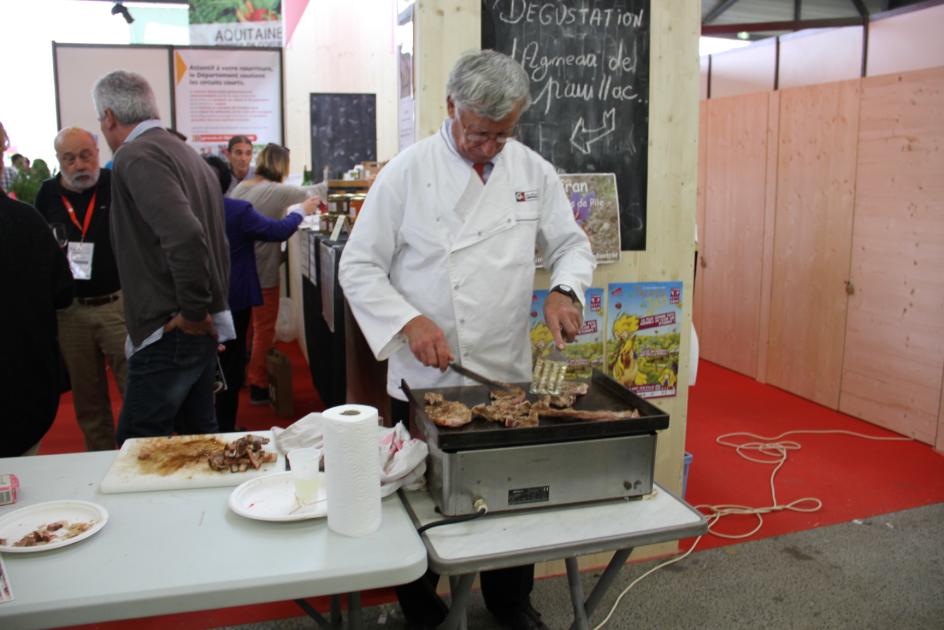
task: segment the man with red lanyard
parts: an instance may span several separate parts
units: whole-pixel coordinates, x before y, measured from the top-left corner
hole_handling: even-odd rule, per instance
[[[123,344],[127,336],[118,273],[111,245],[109,226],[111,191],[111,171],[99,168],[99,151],[95,135],[81,128],[65,128],[57,135],[54,144],[60,166],[60,174],[42,183],[36,199],[36,207],[52,227],[66,253],[75,283],[75,299],[69,308],[57,311],[61,349],[70,376],[77,420],[84,435],[87,451],[115,449],[115,422],[112,412],[105,366],[110,366],[120,391],[124,391],[127,367]]]

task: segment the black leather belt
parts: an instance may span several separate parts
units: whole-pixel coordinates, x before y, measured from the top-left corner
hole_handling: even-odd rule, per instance
[[[90,297],[76,297],[75,301],[81,305],[86,306],[99,306],[109,304],[118,300],[120,294],[118,292],[107,295]]]

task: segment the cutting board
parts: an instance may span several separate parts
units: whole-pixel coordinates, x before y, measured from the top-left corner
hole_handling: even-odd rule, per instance
[[[104,494],[188,489],[212,487],[234,487],[249,479],[274,472],[285,471],[285,458],[281,453],[275,462],[263,464],[260,468],[237,473],[215,471],[210,468],[205,458],[198,458],[167,474],[149,472],[143,468],[138,456],[145,450],[154,449],[172,441],[198,437],[216,437],[226,444],[246,435],[251,434],[269,438],[269,443],[264,446],[266,451],[277,453],[270,431],[254,431],[198,436],[182,436],[147,438],[132,438],[125,441],[101,483],[99,489]]]

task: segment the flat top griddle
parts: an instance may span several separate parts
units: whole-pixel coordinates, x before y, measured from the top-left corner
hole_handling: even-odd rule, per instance
[[[538,427],[511,428],[477,417],[464,427],[452,428],[435,425],[426,415],[424,397],[427,392],[439,393],[448,400],[461,402],[469,407],[489,401],[489,387],[482,385],[419,389],[411,389],[405,381],[401,386],[412,406],[414,427],[424,435],[427,442],[435,444],[443,451],[454,451],[572,441],[649,433],[669,427],[669,418],[667,414],[599,371],[594,371],[587,395],[577,398],[574,408],[590,410],[622,410],[637,409],[641,417],[622,420],[592,421],[553,417],[541,418]],[[520,383],[516,385],[528,392],[531,383]],[[529,400],[537,400],[540,396],[528,394]]]

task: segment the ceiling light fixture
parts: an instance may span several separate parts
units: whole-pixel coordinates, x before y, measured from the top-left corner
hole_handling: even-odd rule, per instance
[[[134,19],[131,15],[127,8],[123,5],[121,1],[117,1],[111,10],[111,15],[121,15],[128,24],[134,23]]]

